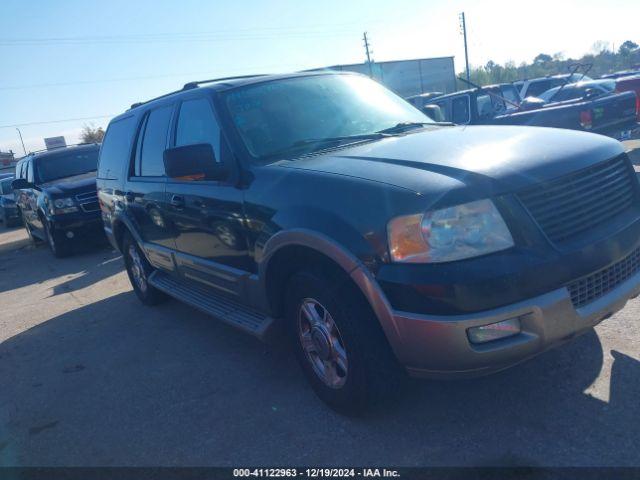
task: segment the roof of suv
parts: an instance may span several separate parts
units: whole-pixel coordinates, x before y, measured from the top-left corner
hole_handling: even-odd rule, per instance
[[[132,110],[144,105],[147,105],[155,101],[176,96],[196,88],[203,88],[218,91],[222,91],[240,87],[247,85],[262,83],[278,80],[291,78],[330,75],[361,75],[355,72],[324,70],[325,71],[303,72],[299,72],[283,74],[260,74],[231,77],[227,77],[216,79],[189,82],[184,85],[182,89],[175,91],[144,101],[132,104],[128,111]]]
[[[88,144],[69,145],[71,146],[62,147],[49,150],[43,150],[39,151],[31,152],[21,159],[22,160],[27,157],[40,158],[52,156],[62,152],[90,150],[100,146],[100,144],[96,143],[86,143]]]

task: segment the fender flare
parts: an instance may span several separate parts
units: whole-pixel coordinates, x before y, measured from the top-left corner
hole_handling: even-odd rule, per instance
[[[367,300],[378,320],[391,346],[395,350],[395,346],[400,345],[401,333],[390,304],[381,288],[371,272],[364,264],[345,247],[331,238],[319,232],[308,229],[298,228],[300,229],[283,230],[270,237],[256,258],[258,265],[258,273],[261,291],[266,293],[266,278],[269,262],[280,249],[289,246],[300,246],[309,248],[316,251],[337,263],[354,282]]]

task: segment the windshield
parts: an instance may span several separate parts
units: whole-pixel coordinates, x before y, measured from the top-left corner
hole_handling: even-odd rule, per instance
[[[11,194],[13,191],[11,187],[11,185],[13,178],[6,178],[8,179],[0,180],[0,195],[4,195]]]
[[[580,82],[575,84],[567,85],[563,87],[556,87],[545,92],[539,95],[540,98],[546,101],[552,100],[556,102],[571,100],[581,98],[585,96],[588,89],[594,90],[603,94],[615,92],[616,84],[614,80],[604,80],[602,81],[594,81]]]
[[[98,149],[92,149],[90,150],[84,150],[80,152],[75,152],[56,155],[48,155],[37,159],[37,173],[38,183],[46,183],[55,180],[91,172],[97,170],[98,153]]]
[[[226,104],[233,122],[250,154],[258,161],[266,161],[285,154],[288,148],[299,153],[296,144],[313,140],[371,134],[393,127],[403,122],[434,123],[428,117],[401,98],[377,83],[365,77],[354,75],[321,75],[294,78],[247,86],[229,92],[226,97]],[[305,145],[306,152],[317,150],[326,144],[310,144]]]

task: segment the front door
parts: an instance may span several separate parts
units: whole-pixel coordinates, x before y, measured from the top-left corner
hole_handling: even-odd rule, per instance
[[[243,277],[249,274],[251,263],[247,248],[244,229],[243,194],[233,181],[183,180],[169,179],[167,185],[167,215],[175,232],[176,258],[180,271],[185,277],[233,294],[239,294]],[[202,94],[183,99],[179,107],[174,136],[174,146],[208,143],[212,145],[217,161],[226,164],[231,172],[236,171],[233,159],[221,135],[210,99]]]

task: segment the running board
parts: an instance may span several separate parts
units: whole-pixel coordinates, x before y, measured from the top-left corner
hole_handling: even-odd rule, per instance
[[[208,288],[191,282],[183,281],[156,269],[149,278],[149,283],[159,290],[178,300],[190,305],[233,326],[253,335],[261,339],[265,338],[269,328],[274,323],[273,319],[247,307]]]

